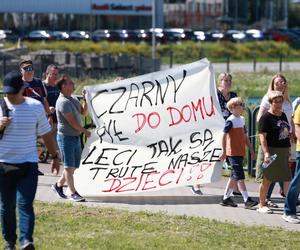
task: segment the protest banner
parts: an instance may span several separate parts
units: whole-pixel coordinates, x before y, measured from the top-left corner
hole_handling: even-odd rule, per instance
[[[219,180],[222,168],[219,158],[221,151],[221,137],[224,123],[217,97],[214,73],[209,61],[204,59],[196,62],[171,69],[152,73],[111,83],[84,87],[86,88],[89,110],[96,128],[92,131],[92,135],[87,141],[83,151],[80,168],[74,172],[75,186],[79,193],[86,197],[94,197],[106,195],[153,191],[202,183],[207,183]]]

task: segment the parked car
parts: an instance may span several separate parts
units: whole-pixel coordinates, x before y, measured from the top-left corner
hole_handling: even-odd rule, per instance
[[[205,41],[213,41],[211,42],[219,41],[224,37],[224,33],[220,31],[216,30],[211,31],[205,32]]]
[[[206,37],[205,32],[203,31],[195,31],[193,32],[196,39],[196,41],[202,42],[200,41],[205,41]]]
[[[70,39],[73,40],[86,40],[90,39],[90,34],[86,31],[77,30],[70,32]]]
[[[100,30],[95,30],[92,34],[91,39],[95,42],[106,40],[110,40],[110,35],[111,37],[109,30],[105,29],[98,29]]]
[[[184,31],[184,29],[178,28],[173,28],[169,29],[165,29],[164,28],[163,33],[165,37],[166,42],[172,42],[174,43],[182,41],[186,39],[186,35]]]
[[[236,30],[227,30],[224,34],[224,36],[220,39],[224,41],[239,42],[243,42],[247,40],[246,38],[246,34],[242,31]]]
[[[58,40],[67,40],[71,37],[70,36],[66,31],[53,31],[50,33],[53,39]]]
[[[45,30],[33,30],[35,31],[31,31],[28,35],[27,38],[30,40],[34,41],[43,40],[48,40],[52,39],[52,38],[49,32]]]
[[[11,30],[0,30],[0,40],[10,41],[15,42],[18,40],[19,36]]]
[[[165,43],[166,41],[165,35],[164,34],[163,29],[159,28],[155,28],[154,30],[156,42],[159,43]],[[150,29],[145,33],[147,34],[146,39],[147,42],[150,43],[152,42],[152,38],[153,30],[152,28]]]
[[[247,40],[250,41],[256,41],[267,40],[268,38],[264,33],[263,31],[256,29],[249,29],[245,31],[246,37],[247,35]]]

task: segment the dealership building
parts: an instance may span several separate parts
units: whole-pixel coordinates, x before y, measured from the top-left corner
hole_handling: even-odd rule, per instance
[[[27,30],[34,29],[47,29],[72,30],[79,29],[88,30],[103,29],[107,28],[114,29],[129,28],[127,29],[152,28],[152,16],[155,16],[156,27],[164,27],[163,4],[163,0],[121,0],[117,1],[101,0],[22,0],[1,0],[0,9],[0,28],[9,29]]]

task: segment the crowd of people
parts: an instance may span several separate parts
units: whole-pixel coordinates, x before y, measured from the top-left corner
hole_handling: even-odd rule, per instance
[[[20,63],[18,71],[11,72],[6,75],[3,82],[3,92],[5,96],[1,103],[0,116],[0,211],[2,234],[5,241],[5,249],[15,249],[17,239],[16,228],[16,206],[19,210],[19,224],[20,234],[19,238],[21,249],[34,249],[33,237],[34,225],[34,218],[33,202],[37,188],[38,178],[38,157],[36,144],[40,139],[45,144],[52,158],[52,172],[58,175],[61,161],[64,168],[60,177],[51,187],[58,197],[64,199],[68,199],[77,202],[86,200],[75,189],[73,177],[75,170],[80,166],[81,152],[80,134],[84,134],[88,138],[91,134],[82,124],[81,116],[88,113],[87,105],[84,90],[82,103],[73,96],[74,89],[74,83],[68,75],[60,75],[59,68],[52,64],[47,67],[43,80],[34,77],[34,66],[32,60],[24,60]],[[255,150],[250,142],[243,115],[245,104],[242,98],[232,91],[232,76],[228,73],[221,73],[218,78],[217,94],[224,122],[223,134],[221,143],[222,151],[219,159],[231,167],[231,173],[219,205],[234,207],[238,206],[234,199],[235,194],[242,196],[245,209],[251,209],[256,206],[259,213],[272,213],[272,208],[279,206],[271,201],[271,195],[276,183],[280,185],[282,194],[285,198],[284,212],[282,218],[286,221],[292,223],[300,223],[300,219],[296,216],[300,186],[300,114],[299,97],[292,104],[288,91],[288,82],[282,74],[276,74],[271,80],[267,93],[262,99],[257,117],[259,138],[260,143],[256,161],[256,179],[259,183],[259,200],[255,201],[247,192],[243,163],[246,145],[251,153],[252,159],[256,159]],[[194,194],[203,195],[198,182],[191,188]],[[66,183],[70,191],[69,198],[65,193],[63,189]]]

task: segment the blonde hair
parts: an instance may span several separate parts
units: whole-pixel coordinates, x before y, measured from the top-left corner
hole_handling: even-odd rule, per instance
[[[283,93],[282,92],[283,99],[284,101],[288,101],[291,106],[292,106],[292,103],[289,96],[288,91],[288,83],[284,75],[283,75],[279,73],[278,73],[273,76],[269,85],[267,95],[269,96],[270,91],[274,91],[275,89],[274,84],[275,86],[275,79],[277,78],[281,78],[285,83],[285,89]]]
[[[276,91],[272,90],[268,92],[268,99],[269,103],[272,103],[273,100],[279,97],[283,98],[281,99],[284,100],[284,96],[282,92],[280,91]]]
[[[232,110],[235,106],[239,105],[243,105],[244,103],[243,99],[240,97],[233,97],[235,98],[231,98],[227,103],[228,104],[226,104],[229,111],[232,112]]]
[[[232,75],[228,73],[224,72],[222,73],[220,73],[218,77],[218,84],[220,84],[222,80],[226,77],[229,77],[232,81]]]

